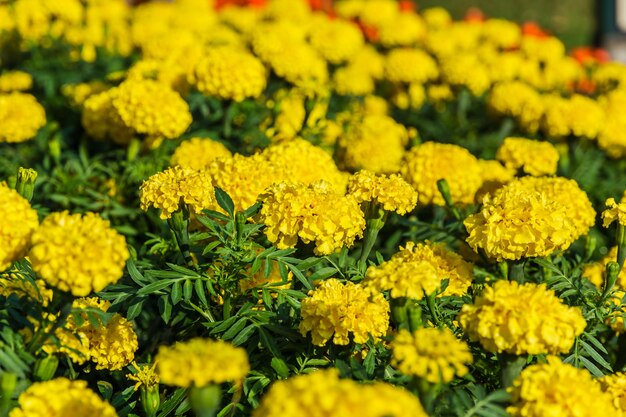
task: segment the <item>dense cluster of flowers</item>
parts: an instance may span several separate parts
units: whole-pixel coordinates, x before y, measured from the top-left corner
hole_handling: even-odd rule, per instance
[[[0,183],[0,218],[2,219],[0,223],[0,271],[7,269],[11,263],[20,259],[26,254],[31,240],[32,235],[39,225],[37,213],[30,205],[28,201],[17,193],[15,190],[9,188],[6,183]]]
[[[393,211],[402,215],[413,210],[417,202],[417,192],[405,181],[398,175],[392,175],[388,177],[384,175],[378,176],[370,171],[362,170],[351,177],[348,183],[348,194],[354,196],[359,203],[364,202],[371,202],[379,205],[386,211]]]
[[[313,345],[323,346],[332,338],[333,343],[339,345],[349,344],[351,335],[356,343],[365,343],[371,338],[378,340],[385,334],[389,325],[389,304],[381,294],[372,294],[365,288],[357,284],[350,282],[343,284],[337,279],[332,278],[321,282],[316,289],[309,292],[308,297],[302,300],[300,331],[304,336],[310,331]]]
[[[464,305],[458,318],[461,327],[467,332],[471,339],[479,341],[486,350],[493,352],[506,352],[516,354],[528,354],[561,353],[569,351],[576,337],[584,331],[586,323],[579,308],[575,308],[564,305],[560,299],[543,285],[529,284],[521,285],[514,281],[505,281],[501,280],[485,288],[484,292],[474,300],[474,304]]]

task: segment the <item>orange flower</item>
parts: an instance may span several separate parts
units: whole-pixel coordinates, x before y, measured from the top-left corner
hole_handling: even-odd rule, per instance
[[[534,37],[539,38],[545,38],[549,36],[549,33],[543,29],[536,23],[531,21],[527,21],[522,24],[522,32],[524,36]]]

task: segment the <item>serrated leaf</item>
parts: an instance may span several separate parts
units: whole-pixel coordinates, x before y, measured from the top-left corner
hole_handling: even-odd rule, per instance
[[[219,206],[223,209],[229,214],[231,219],[234,218],[234,211],[235,207],[233,202],[231,198],[225,191],[218,187],[215,187],[215,196]]]

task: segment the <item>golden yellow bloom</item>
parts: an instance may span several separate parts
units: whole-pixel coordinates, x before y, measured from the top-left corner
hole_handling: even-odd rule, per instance
[[[417,202],[417,193],[412,186],[398,175],[392,175],[388,177],[385,175],[378,175],[369,171],[363,170],[353,175],[348,182],[348,193],[356,198],[359,203],[366,201],[373,202],[382,206],[385,211],[394,211],[402,215],[413,210]]]
[[[264,230],[267,238],[280,249],[296,246],[299,238],[304,244],[315,243],[314,252],[318,255],[325,255],[333,253],[345,246],[351,247],[357,237],[362,237],[365,226],[364,215],[356,199],[338,192],[327,182],[323,181],[309,185],[288,183],[282,183],[271,185],[262,196],[263,206],[260,213],[260,221],[266,225]]]
[[[8,187],[6,183],[0,181],[0,271],[7,269],[13,262],[19,260],[25,255],[31,240],[31,236],[37,228],[39,223],[37,213],[30,205],[28,201],[24,198],[16,191]]]
[[[445,8],[441,7],[430,7],[423,10],[422,15],[429,29],[440,29],[444,28],[452,23],[452,18],[449,12]]]
[[[24,274],[20,272],[16,272],[14,273],[6,273],[0,274],[0,295],[6,297],[14,294],[21,298],[26,297],[40,303],[44,306],[47,306],[52,299],[53,295],[52,289],[47,288],[43,280],[37,279],[34,284],[24,276]]]
[[[626,226],[626,202],[616,203],[614,198],[610,198],[606,200],[605,204],[607,208],[606,210],[602,212],[603,226],[608,228],[613,222],[617,222],[619,225]]]
[[[379,53],[375,47],[369,44],[367,44],[351,58],[348,65],[357,67],[362,71],[368,74],[375,79],[383,79],[385,68],[385,58]]]
[[[425,205],[429,204],[444,205],[445,202],[437,187],[437,181],[444,178],[449,186],[452,199],[455,203],[469,204],[473,202],[475,194],[482,184],[482,171],[477,159],[468,151],[460,146],[431,142],[426,142],[413,148],[406,154],[405,161],[401,172],[404,177],[417,191],[419,195],[419,203]]]
[[[10,412],[9,417],[67,417],[68,415],[98,417],[118,417],[115,408],[103,400],[94,392],[87,387],[87,382],[80,380],[71,381],[65,378],[57,378],[49,381],[34,383],[18,397],[18,406]]]
[[[174,166],[156,174],[144,181],[140,188],[140,208],[146,212],[151,206],[161,210],[160,218],[165,219],[171,218],[172,214],[180,208],[181,201],[197,214],[201,213],[203,209],[215,208],[215,195],[211,177],[208,171],[198,171],[178,166]]]
[[[440,104],[453,99],[454,95],[451,88],[448,84],[430,84],[427,88],[426,92],[429,101],[431,101],[436,104]]]
[[[201,170],[205,169],[216,159],[222,157],[230,157],[233,155],[224,144],[208,138],[203,138],[196,137],[183,141],[176,149],[170,160],[170,165],[175,166],[177,165],[183,168],[197,170]]]
[[[498,149],[496,156],[507,168],[520,169],[527,174],[535,176],[550,175],[556,173],[559,156],[558,150],[549,142],[533,140],[519,137],[507,137]]]
[[[0,75],[0,93],[7,93],[15,91],[25,91],[31,89],[33,84],[33,80],[31,75],[26,72],[15,70],[17,71],[9,71],[5,72]]]
[[[134,361],[131,364],[137,373],[126,375],[127,379],[135,382],[134,390],[138,390],[141,386],[149,389],[153,388],[159,385],[160,379],[156,371],[156,362],[151,365],[137,365]]]
[[[113,100],[118,94],[118,88],[112,88],[98,93],[87,93],[90,95],[84,100],[81,122],[88,135],[98,140],[103,140],[108,139],[119,144],[128,144],[134,136],[133,130],[126,126],[115,109],[112,104]]]
[[[606,117],[604,110],[597,101],[588,97],[578,94],[574,94],[569,100],[569,109],[568,120],[571,132],[575,136],[591,138],[596,138],[603,128]]]
[[[162,383],[185,388],[194,386],[201,387],[211,384],[220,384],[226,382],[230,382],[240,385],[250,370],[246,350],[223,341],[198,338],[194,338],[185,342],[178,342],[171,346],[161,346],[155,358],[157,374]]]
[[[511,181],[515,176],[515,170],[504,166],[499,162],[495,160],[485,160],[479,159],[479,164],[481,168],[482,176],[482,185],[476,194],[475,201],[481,201],[485,194],[493,192],[505,184]]]
[[[521,180],[516,180],[489,194],[484,197],[481,211],[468,217],[464,222],[469,234],[466,242],[476,251],[480,248],[490,257],[500,261],[505,259],[516,260],[525,257],[545,256],[557,250],[565,250],[579,237],[579,233],[588,222],[587,212],[581,213],[584,217],[578,221],[571,217],[571,212],[568,208],[569,204],[563,204],[561,199],[554,196],[548,189],[542,190],[538,181],[544,178],[526,177]],[[588,200],[579,202],[586,206]]]
[[[423,19],[418,15],[414,13],[399,13],[392,21],[386,22],[379,29],[379,40],[382,45],[386,47],[407,46],[412,46],[425,38],[426,34],[426,25]]]
[[[91,293],[100,291],[108,285],[116,282],[122,277],[125,264],[129,254],[124,237],[110,227],[110,223],[94,213],[78,214],[70,214],[65,211],[48,215],[32,237],[32,245],[29,256],[33,269],[46,283],[63,291],[68,291],[77,296],[85,296]]]
[[[518,46],[521,39],[522,32],[520,26],[514,22],[502,19],[487,19],[482,25],[482,35],[485,40],[497,47],[506,49]]]
[[[231,198],[235,206],[236,211],[244,210],[255,204],[259,196],[268,187],[274,183],[279,179],[286,168],[276,165],[260,154],[256,154],[249,156],[245,156],[236,154],[229,158],[222,157],[213,161],[208,168],[215,185],[225,191]]]
[[[322,18],[318,19],[314,30],[310,33],[309,42],[329,63],[338,64],[346,61],[352,58],[364,45],[364,40],[361,30],[353,23],[343,20]]]
[[[282,417],[286,416],[319,417],[350,417],[354,416],[365,417],[428,417],[418,399],[407,391],[399,387],[383,382],[377,382],[370,384],[360,384],[352,380],[340,379],[338,371],[333,368],[296,376],[273,383],[266,394],[262,397],[260,405],[252,413],[252,417]]]
[[[400,330],[391,344],[392,355],[391,364],[405,375],[415,376],[432,383],[449,383],[457,377],[461,377],[468,373],[467,365],[473,363],[473,358],[466,343],[457,339],[453,332],[447,328],[442,329],[432,328],[422,328],[413,333],[406,330]]]
[[[548,363],[531,365],[522,371],[520,375],[514,382],[512,387],[508,389],[512,396],[512,405],[506,409],[514,417],[544,417],[550,415],[562,417],[576,417],[615,416],[617,411],[613,408],[611,396],[603,392],[600,385],[586,369],[579,369],[569,364],[563,363],[558,357],[548,357]]]
[[[490,87],[490,81],[488,69],[476,54],[472,53],[462,53],[456,54],[442,58],[441,67],[441,75],[444,82],[452,86],[465,87],[475,96],[480,96]]]
[[[375,89],[375,84],[374,80],[367,69],[353,64],[352,64],[336,70],[333,75],[333,84],[336,92],[341,95],[355,95],[353,96],[365,95],[373,93]]]
[[[38,102],[33,95],[16,92],[8,94],[0,94],[0,142],[7,142],[12,143],[23,142],[33,138],[37,133],[46,123],[46,116],[44,108]]]
[[[548,353],[553,354],[569,352],[576,337],[584,331],[586,322],[579,307],[568,307],[550,290],[543,284],[526,283],[521,285],[514,281],[499,280],[491,286],[485,288],[482,294],[475,298],[474,304],[464,305],[458,318],[460,324],[472,340],[479,341],[484,348],[491,352],[505,352],[518,355],[525,354],[537,355]]]
[[[348,174],[340,171],[335,164],[331,154],[319,147],[301,138],[296,139],[285,141],[268,147],[262,152],[262,156],[266,158],[270,164],[280,168],[281,172],[277,174],[274,182],[295,182],[308,185],[322,180],[328,182],[336,190],[341,192],[345,191]]]
[[[302,320],[298,329],[304,337],[310,331],[313,345],[323,346],[332,338],[333,343],[337,345],[349,345],[351,335],[355,343],[365,344],[370,338],[377,342],[387,331],[389,324],[389,304],[380,293],[375,294],[360,285],[349,282],[343,284],[334,277],[320,282],[315,290],[310,290],[307,297],[301,301],[301,312]]]
[[[206,95],[226,99],[230,99],[239,102],[248,97],[254,98],[261,95],[266,85],[266,71],[261,61],[247,51],[233,47],[218,47],[208,49],[195,69],[192,82],[200,92]]]
[[[508,116],[514,118],[523,130],[533,133],[537,131],[540,125],[544,111],[544,103],[539,93],[534,89],[525,83],[517,81],[499,83],[493,87],[489,94],[488,103],[490,110],[501,116]]]
[[[472,281],[472,265],[463,260],[461,256],[448,250],[441,244],[407,242],[407,244],[391,257],[389,261],[384,262],[380,265],[368,269],[362,284],[376,292],[389,290],[392,298],[406,297],[419,300],[441,288],[442,280],[449,279],[448,286],[441,296],[464,294]]]
[[[409,138],[406,128],[390,117],[383,114],[365,114],[362,118],[358,117],[349,124],[345,133],[339,138],[337,152],[342,168],[357,171],[361,169],[365,169],[376,173],[387,174],[395,173],[399,171]]]
[[[612,399],[612,403],[615,409],[623,416],[626,411],[626,374],[622,372],[616,372],[616,373],[603,376],[597,380],[599,383],[603,392],[609,395]]]
[[[386,72],[386,77],[389,81],[396,82],[412,83],[413,82],[422,84],[438,77],[439,73],[435,60],[423,50],[410,48],[398,48],[390,51],[386,58],[385,70]]]
[[[111,104],[124,124],[138,133],[147,135],[152,137],[173,139],[181,136],[191,124],[192,118],[188,105],[179,94],[164,84],[150,80],[131,80],[124,81],[117,89],[117,94],[111,99]]]
[[[111,86],[101,81],[93,81],[91,82],[72,84],[63,85],[61,90],[63,95],[67,97],[73,106],[80,107],[84,104],[87,99],[93,95],[108,90]]]

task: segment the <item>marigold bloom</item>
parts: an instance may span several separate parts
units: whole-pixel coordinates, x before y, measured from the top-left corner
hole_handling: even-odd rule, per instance
[[[8,273],[0,274],[0,296],[8,297],[13,294],[14,294],[21,298],[26,297],[42,304],[45,308],[52,299],[53,295],[52,289],[47,288],[43,280],[38,279],[33,283],[29,280],[20,272]]]
[[[352,170],[366,169],[373,172],[386,174],[395,173],[399,171],[409,137],[406,128],[390,117],[383,114],[366,114],[361,118],[357,118],[348,125],[345,134],[339,137],[337,154],[342,167]]]
[[[466,343],[457,339],[453,332],[446,328],[442,329],[432,328],[422,328],[413,333],[406,330],[400,330],[391,344],[392,356],[391,365],[398,369],[403,374],[422,378],[431,383],[449,383],[457,377],[463,377],[468,371],[466,364],[473,363],[473,358]]]
[[[417,202],[417,193],[412,186],[398,175],[392,175],[388,177],[385,175],[377,175],[369,171],[363,170],[355,174],[349,179],[348,186],[348,193],[356,198],[359,203],[366,201],[380,204],[384,210],[397,212],[399,214],[403,215],[413,210]]]
[[[0,181],[0,271],[7,269],[13,262],[19,260],[25,255],[31,240],[31,236],[38,226],[38,216],[36,211],[32,209],[29,202],[16,191],[8,187],[6,183]]]
[[[411,46],[424,39],[426,35],[426,25],[423,19],[417,13],[400,13],[391,21],[384,23],[379,29],[379,41],[384,47],[407,46]]]
[[[110,223],[94,213],[74,214],[65,211],[48,215],[32,237],[32,245],[29,256],[33,269],[46,283],[63,291],[68,291],[77,296],[85,296],[91,293],[100,291],[108,285],[116,282],[122,277],[125,264],[129,256],[125,238],[110,227]]]
[[[351,196],[345,196],[335,190],[327,183],[323,181],[311,185],[284,183],[276,184],[268,188],[262,197],[263,205],[260,214],[260,219],[265,225],[265,233],[269,240],[281,249],[295,246],[299,238],[304,244],[315,243],[314,252],[319,255],[331,254],[345,246],[352,246],[356,238],[362,236],[365,225],[364,215],[356,199]]]
[[[81,122],[87,134],[95,139],[100,140],[108,139],[119,144],[128,144],[134,136],[134,132],[130,127],[126,126],[115,109],[112,104],[113,100],[117,95],[119,90],[116,88],[112,88],[98,93],[93,92],[86,98],[83,104]]]
[[[266,71],[261,61],[247,51],[233,47],[218,47],[208,49],[205,53],[203,58],[198,63],[195,69],[192,82],[200,92],[208,96],[212,96],[224,99],[230,99],[239,102],[249,97],[254,98],[261,95],[266,86]]]
[[[567,306],[555,295],[554,291],[547,289],[545,285],[528,283],[521,285],[514,281],[501,280],[486,288],[483,293],[475,299],[474,304],[464,305],[458,318],[460,324],[472,340],[479,341],[484,348],[491,352],[505,352],[519,355],[524,354],[565,353],[570,350],[576,337],[584,331],[586,324],[580,308]]]
[[[423,50],[410,48],[400,48],[390,51],[387,57],[385,66],[386,77],[389,81],[396,82],[411,83],[413,82],[422,84],[428,81],[435,79],[439,74],[438,68],[434,59]]]
[[[607,208],[606,210],[602,212],[603,226],[608,228],[613,222],[617,222],[619,225],[626,226],[626,202],[616,203],[614,198],[610,198],[606,200],[605,204]]]
[[[177,165],[183,168],[197,170],[201,170],[205,169],[216,159],[222,157],[231,157],[232,154],[225,145],[212,139],[195,137],[184,141],[177,147],[170,160],[170,165],[175,166]]]
[[[115,408],[103,400],[94,392],[87,387],[87,382],[80,380],[71,381],[65,378],[57,378],[49,381],[34,383],[18,397],[18,406],[10,412],[9,417],[65,417],[69,415],[99,417],[118,417]]]
[[[518,378],[513,382],[513,386],[507,390],[512,394],[512,405],[506,409],[513,417],[543,417],[549,415],[568,417],[591,417],[604,415],[609,416],[616,415],[616,411],[613,407],[611,396],[603,392],[600,385],[586,369],[579,369],[569,364],[563,363],[558,357],[550,357],[547,363],[532,365],[523,370]]]
[[[514,137],[507,137],[497,151],[496,158],[502,162],[507,168],[522,169],[525,173],[535,176],[550,175],[556,173],[559,156],[558,150],[549,142],[539,141],[529,139]]]
[[[329,62],[333,64],[338,64],[346,61],[353,57],[364,45],[364,41],[363,34],[355,24],[348,21],[342,20],[319,19],[315,28],[310,34],[309,39],[310,44]]]
[[[504,166],[499,162],[495,160],[484,160],[480,159],[479,162],[482,174],[482,184],[475,197],[475,201],[481,201],[485,194],[493,192],[515,178],[515,170]]]
[[[162,383],[185,388],[194,386],[201,387],[211,384],[220,384],[226,382],[232,382],[240,385],[250,370],[247,354],[245,350],[223,341],[198,338],[194,338],[185,342],[178,342],[171,346],[161,346],[155,358],[157,373]]]
[[[490,81],[488,68],[475,53],[460,53],[449,56],[443,58],[440,66],[441,74],[441,78],[449,85],[467,88],[474,96],[479,96],[485,92],[489,87],[491,83]]]
[[[111,100],[111,104],[121,120],[127,127],[138,133],[158,138],[162,137],[170,139],[176,138],[183,134],[193,121],[188,105],[179,94],[164,84],[150,80],[136,80],[132,79],[124,82],[116,89],[116,93]]]
[[[307,297],[301,301],[301,312],[302,320],[298,329],[304,337],[310,331],[313,345],[323,346],[332,338],[333,343],[337,345],[346,345],[350,343],[350,336],[353,337],[354,342],[363,344],[368,341],[370,337],[377,342],[387,331],[389,324],[389,304],[380,293],[374,294],[360,285],[349,282],[342,284],[339,280],[332,278],[320,282],[315,290],[310,290]]]
[[[472,265],[463,260],[461,256],[446,249],[442,244],[420,243],[409,242],[392,256],[390,260],[369,269],[362,284],[376,292],[389,290],[392,298],[408,297],[418,300],[438,290],[441,286],[442,280],[449,279],[448,286],[442,295],[460,295],[464,294],[472,281]]]
[[[17,92],[6,94],[0,94],[0,143],[5,142],[12,143],[23,142],[33,138],[37,133],[46,123],[46,115],[44,109],[33,95]]]
[[[335,92],[341,95],[346,95],[361,96],[373,93],[375,89],[375,84],[374,80],[367,69],[354,65],[349,65],[337,69],[333,75],[333,83]]]
[[[603,392],[611,396],[614,408],[619,411],[623,416],[626,411],[626,374],[622,372],[616,372],[616,373],[603,376],[597,380],[599,383]]]
[[[21,71],[8,71],[0,74],[0,93],[6,93],[16,91],[25,91],[31,89],[33,84],[33,80],[31,75],[29,73]]]
[[[482,184],[482,171],[477,159],[465,149],[456,145],[431,142],[426,142],[411,149],[405,156],[405,163],[401,172],[404,177],[418,192],[419,203],[425,205],[430,204],[445,205],[445,201],[438,190],[437,181],[444,178],[449,186],[452,199],[455,203],[469,204],[473,202],[475,194]]]
[[[144,387],[147,389],[151,389],[158,386],[160,382],[160,378],[156,372],[156,362],[151,365],[138,365],[134,362],[131,364],[136,371],[136,373],[126,375],[127,379],[135,382],[134,388],[136,392],[140,387]]]
[[[526,177],[512,182],[484,197],[481,211],[468,217],[464,223],[469,233],[467,243],[475,250],[482,249],[490,257],[500,261],[504,259],[516,260],[525,257],[545,256],[557,250],[564,250],[594,224],[594,211],[585,193],[574,184],[569,184],[567,179],[555,179]],[[573,201],[582,211],[573,216],[568,207]]]
[[[140,186],[140,208],[146,212],[150,206],[161,210],[160,219],[169,219],[180,207],[181,201],[189,206],[191,210],[197,214],[201,213],[203,209],[215,208],[215,197],[213,185],[208,171],[197,171],[179,166],[175,166],[152,176]]]
[[[407,391],[399,387],[383,382],[377,382],[370,384],[360,384],[352,380],[339,379],[339,373],[335,368],[320,370],[307,374],[298,375],[285,380],[277,381],[271,385],[267,393],[262,397],[260,405],[252,413],[252,417],[279,417],[297,415],[305,417],[348,417],[357,415],[361,417],[428,417],[418,399]]]
[[[525,83],[518,81],[500,83],[493,87],[489,94],[488,101],[489,108],[498,115],[513,117],[521,127],[528,132],[536,132],[540,125],[544,111],[544,104],[539,93],[534,89]]]

